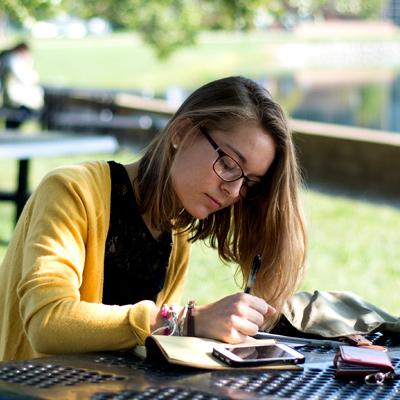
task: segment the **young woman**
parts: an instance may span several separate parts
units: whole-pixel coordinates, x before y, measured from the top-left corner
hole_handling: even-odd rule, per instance
[[[44,354],[125,349],[141,344],[151,332],[168,333],[163,327],[180,333],[213,338],[236,344],[261,328],[269,329],[274,325],[285,300],[292,295],[302,275],[305,253],[305,234],[298,194],[299,177],[291,135],[282,109],[261,86],[244,77],[229,77],[206,84],[190,95],[138,162],[123,166],[114,162],[92,162],[58,169],[47,175],[29,200],[19,221],[0,270],[0,359],[30,358]],[[263,257],[252,293],[236,293],[211,304],[169,307],[179,301],[187,270],[190,241],[208,240],[223,260],[237,263],[246,282],[256,253]]]

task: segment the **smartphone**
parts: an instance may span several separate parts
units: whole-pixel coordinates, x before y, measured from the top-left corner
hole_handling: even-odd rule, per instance
[[[264,365],[299,364],[300,363],[304,363],[305,359],[304,355],[290,347],[284,344],[279,343],[266,345],[256,343],[253,345],[222,345],[214,346],[212,355],[230,366],[235,367],[240,367]]]

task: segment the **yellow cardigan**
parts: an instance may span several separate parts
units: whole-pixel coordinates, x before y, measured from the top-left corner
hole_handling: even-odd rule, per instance
[[[105,243],[109,226],[111,185],[109,167],[106,162],[92,162],[57,169],[46,176],[29,200],[19,220],[0,269],[0,360],[23,359],[41,356],[47,354],[126,349],[142,343],[150,331],[150,301],[142,301],[134,305],[114,306],[102,304]],[[186,235],[173,233],[173,244],[164,286],[157,298],[157,305],[178,302],[181,296],[189,258],[189,245]]]

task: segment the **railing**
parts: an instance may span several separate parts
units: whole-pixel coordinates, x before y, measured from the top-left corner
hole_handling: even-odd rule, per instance
[[[168,120],[175,110],[168,106],[164,100],[148,99],[132,93],[122,93],[112,90],[59,88],[45,87],[45,111],[42,118],[44,128],[52,130],[114,134],[123,143],[146,143],[163,128]]]

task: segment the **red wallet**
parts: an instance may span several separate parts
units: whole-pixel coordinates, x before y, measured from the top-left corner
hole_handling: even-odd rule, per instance
[[[379,373],[393,372],[394,370],[389,354],[385,352],[373,349],[349,346],[340,346],[337,354],[335,358],[334,363],[336,370],[335,376],[339,378],[356,379],[364,379],[367,375]]]

